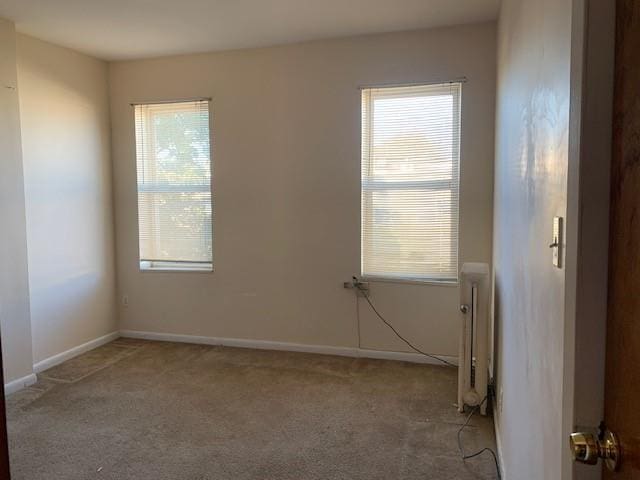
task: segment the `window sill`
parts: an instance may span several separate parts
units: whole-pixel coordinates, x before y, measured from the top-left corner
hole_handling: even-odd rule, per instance
[[[144,272],[186,273],[213,273],[213,265],[210,263],[199,263],[177,262],[160,262],[140,261],[140,271]]]
[[[452,280],[419,279],[413,278],[385,277],[364,275],[359,278],[363,281],[367,281],[373,283],[392,283],[435,286],[444,287],[457,287],[459,283],[458,279]]]

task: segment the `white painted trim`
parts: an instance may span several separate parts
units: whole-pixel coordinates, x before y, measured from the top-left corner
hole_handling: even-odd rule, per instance
[[[113,332],[60,353],[34,364],[34,373],[5,384],[5,395],[9,395],[34,384],[37,380],[36,374],[112,341],[120,337],[135,338],[160,341],[226,346],[231,347],[310,353],[358,358],[367,358],[409,362],[413,363],[441,365],[437,360],[417,353],[387,351],[346,347],[325,346],[258,340],[211,337],[126,330]],[[438,356],[446,361],[457,365],[457,357],[449,356]]]
[[[120,333],[116,331],[67,350],[36,363],[33,367],[35,373],[39,373],[50,368],[70,359],[94,349],[112,341],[120,337]]]
[[[32,385],[37,382],[37,377],[34,372],[24,377],[16,379],[5,384],[4,387],[4,391],[5,395],[9,395]]]
[[[495,433],[496,445],[496,454],[498,461],[498,466],[500,470],[500,478],[503,480],[508,480],[506,474],[503,460],[502,449],[502,443],[500,435],[498,407],[495,397],[492,400],[492,406],[494,429]]]
[[[120,330],[120,336],[130,338],[185,343],[212,345],[255,349],[288,351],[361,358],[368,358],[401,361],[424,364],[442,365],[442,363],[432,358],[417,353],[374,350],[357,348],[301,344],[259,340],[212,337],[126,330]],[[444,360],[457,365],[457,357],[449,356],[438,356]]]
[[[442,366],[444,364],[436,359],[421,354],[409,352],[402,352],[378,350],[366,349],[353,349],[357,351],[355,357],[364,358],[400,361],[422,364],[429,364]],[[435,355],[438,357],[453,365],[458,365],[458,357],[453,356]]]

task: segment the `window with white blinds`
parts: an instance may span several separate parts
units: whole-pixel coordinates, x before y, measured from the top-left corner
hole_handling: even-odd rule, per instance
[[[366,277],[428,281],[455,282],[458,276],[458,205],[461,83],[449,83],[434,85],[374,88],[362,89],[361,230],[361,274]]]
[[[209,116],[209,101],[189,101],[183,102],[135,105],[139,240],[140,268],[144,270],[212,270],[213,237]]]

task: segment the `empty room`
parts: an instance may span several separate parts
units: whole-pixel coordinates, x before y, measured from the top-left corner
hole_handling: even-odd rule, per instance
[[[640,394],[640,160],[640,67],[640,4],[631,0],[328,0],[321,2],[290,0],[0,0],[0,331],[4,395],[0,395],[0,480],[371,480],[560,480],[633,479],[640,474],[640,421],[634,401]]]

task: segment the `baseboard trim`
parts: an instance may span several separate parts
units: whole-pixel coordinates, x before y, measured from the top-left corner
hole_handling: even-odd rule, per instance
[[[492,405],[494,429],[495,433],[496,445],[496,453],[498,461],[498,465],[500,470],[500,475],[502,480],[507,480],[507,478],[503,461],[502,451],[502,444],[500,434],[498,412],[497,406],[497,402],[495,398],[493,398]]]
[[[4,384],[4,391],[5,395],[9,395],[32,385],[37,382],[37,377],[35,373],[33,373],[28,375],[14,380]]]
[[[270,341],[216,337],[199,336],[128,330],[120,330],[120,336],[129,338],[186,343],[211,345],[269,350],[288,351],[360,358],[382,359],[424,364],[443,365],[438,360],[416,353],[387,351],[357,348],[302,344]],[[457,365],[457,357],[449,356],[438,356],[446,361]]]
[[[127,330],[123,330],[110,333],[50,357],[34,364],[34,373],[7,383],[4,386],[5,396],[37,383],[37,374],[59,364],[110,342],[120,337],[134,338],[161,341],[225,346],[232,347],[268,350],[288,351],[350,357],[389,360],[423,364],[443,365],[437,360],[420,354],[408,352],[400,352],[344,347],[328,346],[257,340],[199,336]],[[451,356],[438,356],[447,362],[457,365],[457,357]]]
[[[120,334],[117,330],[108,334],[95,339],[55,355],[36,363],[33,367],[35,373],[39,373],[59,364],[70,359],[94,349],[112,341],[120,337]]]

